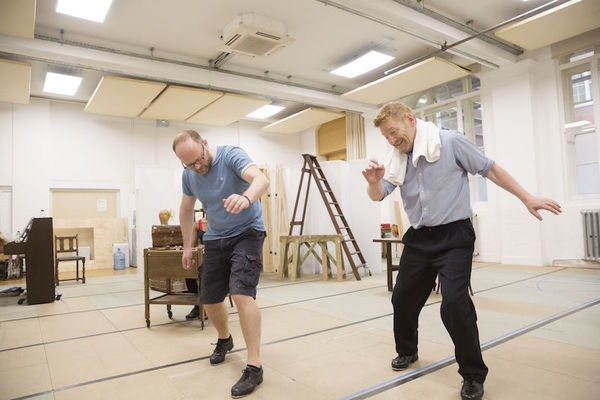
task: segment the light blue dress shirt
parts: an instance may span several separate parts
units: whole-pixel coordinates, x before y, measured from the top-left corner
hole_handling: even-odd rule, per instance
[[[412,227],[416,229],[423,227],[433,227],[472,217],[469,186],[467,172],[473,174],[479,174],[485,177],[493,165],[494,161],[488,158],[471,142],[463,135],[456,131],[440,130],[441,147],[439,160],[429,163],[423,156],[418,160],[417,167],[413,167],[412,153],[408,153],[407,167],[404,182],[400,187],[401,195],[405,209]],[[395,189],[396,185],[383,178],[384,198]]]
[[[201,201],[207,215],[208,228],[202,240],[213,240],[236,236],[251,228],[261,231],[265,231],[260,201],[255,201],[250,207],[243,210],[238,214],[232,214],[226,211],[222,201],[234,193],[241,194],[250,186],[242,177],[242,172],[253,162],[244,150],[236,146],[218,146],[211,168],[204,176],[190,169],[185,169],[182,176],[182,188],[185,195],[195,197]]]

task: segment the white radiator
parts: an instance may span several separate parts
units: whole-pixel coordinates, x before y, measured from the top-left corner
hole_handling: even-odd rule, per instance
[[[583,219],[584,247],[584,260],[593,261],[600,261],[600,210],[582,210],[581,212]]]

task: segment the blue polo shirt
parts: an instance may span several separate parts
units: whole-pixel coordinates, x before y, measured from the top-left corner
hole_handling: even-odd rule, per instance
[[[494,161],[488,158],[471,142],[463,135],[455,131],[440,130],[441,147],[439,160],[429,163],[423,156],[418,160],[417,167],[413,166],[412,152],[408,154],[407,167],[404,183],[400,187],[403,204],[412,227],[416,229],[424,226],[433,227],[472,217],[469,186],[467,173],[479,174],[485,177],[493,165]],[[383,178],[384,197],[388,195],[395,189],[396,185]]]
[[[204,176],[190,169],[184,169],[182,177],[182,188],[185,195],[195,197],[201,201],[207,215],[208,228],[202,240],[214,240],[236,236],[251,228],[264,232],[266,230],[263,221],[261,202],[256,201],[248,208],[236,215],[226,212],[222,201],[235,193],[241,195],[250,185],[242,177],[242,172],[248,167],[255,164],[243,149],[237,146],[218,146],[211,168]]]

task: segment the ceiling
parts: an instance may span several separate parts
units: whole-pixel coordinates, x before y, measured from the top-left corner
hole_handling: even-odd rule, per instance
[[[436,50],[444,43],[451,44],[468,36],[468,29],[480,31],[552,2],[548,0],[457,0],[450,2],[443,0],[426,0],[418,2],[407,0],[231,0],[208,1],[136,0],[114,0],[104,22],[97,23],[56,13],[56,0],[40,0],[35,3],[35,38],[29,39],[0,34],[0,58],[27,61],[32,65],[31,96],[67,99],[84,102],[88,101],[104,75],[129,77],[245,95],[266,97],[274,104],[287,106],[286,110],[266,122],[273,122],[312,106],[328,108],[333,111],[353,110],[365,111],[374,109],[378,105],[340,96],[384,77],[386,70],[422,58]],[[270,55],[254,57],[231,53],[216,69],[212,66],[214,60],[223,55],[221,35],[224,27],[237,16],[245,13],[255,13],[283,23],[293,42]],[[476,38],[435,56],[465,67],[497,68],[518,60],[524,50],[515,44]],[[352,79],[337,76],[328,72],[371,49],[379,50],[395,57],[392,61],[373,71]],[[49,71],[75,71],[83,77],[82,85],[74,97],[49,95],[42,90],[45,73]],[[566,1],[553,1],[560,5]],[[24,0],[1,0],[11,2]]]

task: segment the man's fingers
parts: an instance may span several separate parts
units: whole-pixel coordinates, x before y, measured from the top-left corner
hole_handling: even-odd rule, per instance
[[[561,212],[562,212],[561,205],[556,202],[552,200],[548,199],[547,198],[547,202],[548,206],[552,208],[554,213],[557,214]]]
[[[540,208],[544,209],[553,213],[556,215],[558,215],[561,211],[561,210],[556,208],[553,204],[546,204],[541,207]]]
[[[530,213],[535,216],[538,220],[542,221],[543,219],[541,215],[534,209],[530,209]]]
[[[248,207],[248,202],[246,198],[240,195],[230,195],[227,199],[223,199],[224,205],[225,210],[230,213],[235,214],[239,214],[247,205]]]

